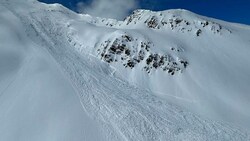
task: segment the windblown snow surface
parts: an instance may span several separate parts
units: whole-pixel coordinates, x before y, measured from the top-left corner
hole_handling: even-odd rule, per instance
[[[245,141],[250,140],[250,86],[250,58],[250,26],[226,22],[197,15],[185,10],[170,10],[159,12],[155,12],[144,10],[136,10],[122,22],[111,19],[103,19],[75,13],[58,4],[45,4],[32,0],[0,0],[0,141],[7,141],[105,141],[119,141],[124,140],[147,141],[181,141],[185,140],[196,141]]]

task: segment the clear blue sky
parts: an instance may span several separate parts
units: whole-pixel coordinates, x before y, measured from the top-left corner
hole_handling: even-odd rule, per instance
[[[139,8],[154,10],[156,11],[161,10],[173,9],[180,8],[189,10],[198,14],[215,18],[223,20],[228,21],[246,24],[250,25],[250,0],[139,0]],[[86,3],[91,3],[92,0],[38,0],[47,3],[60,3],[65,6],[72,10],[76,11],[76,5],[77,3],[82,1]],[[108,3],[111,0],[107,0]]]

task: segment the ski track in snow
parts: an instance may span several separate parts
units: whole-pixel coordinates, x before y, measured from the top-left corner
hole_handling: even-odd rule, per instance
[[[19,15],[13,8],[12,11],[23,23],[26,28],[27,33],[34,42],[43,46],[62,68],[65,74],[71,81],[79,95],[83,107],[90,116],[100,122],[104,126],[103,132],[105,132],[109,140],[134,140],[138,141],[169,140],[177,141],[180,140],[190,140],[194,141],[209,140],[231,140],[236,141],[245,140],[249,140],[249,134],[246,132],[228,125],[201,118],[166,102],[163,100],[158,98],[147,91],[139,89],[113,77],[112,72],[106,65],[90,55],[85,54],[81,54],[74,49],[66,40],[66,36],[62,32],[62,28],[58,24],[50,22],[50,17],[41,17],[44,19],[41,19],[30,13],[26,15]],[[39,33],[35,36],[31,36],[35,33]],[[107,68],[105,70],[101,68]]]

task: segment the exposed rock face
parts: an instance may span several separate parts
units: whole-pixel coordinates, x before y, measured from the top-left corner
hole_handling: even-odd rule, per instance
[[[158,20],[156,16],[152,16],[151,18],[146,21],[145,22],[149,28],[158,28],[159,29],[160,28],[158,22]]]
[[[150,54],[146,60],[146,64],[148,64],[143,69],[149,73],[153,70],[151,69],[156,69],[160,68],[162,70],[167,72],[172,75],[173,75],[178,72],[182,70],[188,66],[188,62],[183,60],[176,60],[172,57],[169,55]]]
[[[187,67],[189,63],[185,60],[175,58],[168,54],[163,54],[155,53],[151,51],[151,47],[155,45],[153,43],[149,41],[144,39],[144,40],[139,41],[139,39],[131,36],[125,33],[113,38],[107,39],[107,40],[103,42],[97,50],[97,52],[100,58],[104,61],[108,63],[117,63],[122,64],[125,68],[129,68],[132,69],[140,64],[143,66],[142,70],[147,71],[145,72],[150,73],[154,70],[161,70],[173,75],[183,70]],[[173,51],[181,52],[181,50],[176,48],[172,48],[172,52]]]

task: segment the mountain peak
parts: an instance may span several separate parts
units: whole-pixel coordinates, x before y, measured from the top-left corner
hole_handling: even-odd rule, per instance
[[[153,11],[142,9],[138,9],[134,11],[133,11],[131,15],[127,16],[123,21],[119,21],[114,19],[110,19],[95,17],[85,14],[81,14],[82,18],[86,21],[90,23],[98,26],[102,26],[120,29],[120,28],[131,29],[150,29],[157,30],[165,32],[166,31],[172,31],[182,33],[188,33],[193,35],[194,36],[200,36],[204,33],[209,34],[215,34],[219,35],[226,34],[230,34],[232,31],[215,20],[204,17],[184,9],[174,9],[162,11]]]
[[[203,33],[201,32],[206,32],[208,31],[215,34],[231,33],[230,29],[225,28],[221,25],[220,24],[213,21],[209,20],[204,17],[198,15],[187,10],[181,9],[175,9],[156,12],[148,10],[138,9],[140,10],[135,10],[131,15],[127,17],[124,21],[127,25],[136,25],[145,26],[152,29],[165,29],[178,31],[183,33],[188,32],[196,33],[194,35],[199,36]]]
[[[173,9],[161,11],[154,11],[143,9],[137,9],[132,12],[132,14],[125,18],[125,21],[131,22],[131,20],[136,19],[140,20],[141,19],[151,17],[153,16],[159,18],[164,19],[168,19],[178,17],[192,18],[194,19],[198,17],[198,15],[187,10],[183,9]]]

